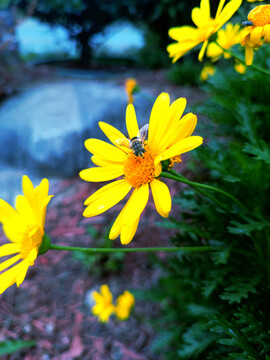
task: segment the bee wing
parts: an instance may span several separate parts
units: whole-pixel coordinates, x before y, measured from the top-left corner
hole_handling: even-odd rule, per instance
[[[124,146],[129,148],[129,144],[130,144],[129,140],[126,138],[120,138],[118,139],[117,139],[114,141],[116,145],[120,146]]]
[[[137,136],[141,138],[144,141],[148,134],[149,124],[145,124],[139,131],[138,135]]]

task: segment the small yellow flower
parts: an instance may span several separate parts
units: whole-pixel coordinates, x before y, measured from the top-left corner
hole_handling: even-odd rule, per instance
[[[223,55],[226,59],[230,57],[230,54],[227,53],[222,51],[221,47],[227,50],[228,50],[233,46],[240,43],[243,30],[244,29],[240,30],[240,25],[238,24],[233,25],[232,23],[228,23],[225,28],[226,29],[220,29],[217,34],[217,43],[222,46],[220,47],[215,43],[213,42],[208,45],[207,52],[207,56],[213,59],[211,61],[215,61]]]
[[[240,63],[236,63],[234,66],[235,69],[238,73],[243,74],[245,73],[247,68],[246,67],[244,64]]]
[[[134,296],[130,293],[130,292],[126,291],[124,293],[117,298],[116,303],[115,311],[116,315],[119,320],[124,320],[128,319],[132,308],[134,306],[135,302]]]
[[[201,0],[200,8],[197,7],[192,10],[191,16],[194,23],[197,27],[189,26],[176,27],[169,30],[169,36],[178,42],[169,45],[167,49],[169,56],[173,58],[173,63],[176,61],[190,50],[203,42],[203,44],[198,57],[199,61],[202,61],[210,37],[215,33],[229,20],[241,5],[242,0],[232,0],[227,3],[225,7],[224,6],[226,0],[220,0],[216,15],[214,19],[210,17],[210,5],[209,0]]]
[[[270,43],[270,5],[260,5],[255,8],[250,12],[248,16],[248,20],[253,24],[248,26],[244,29],[241,41],[241,45],[245,47],[245,57],[246,65],[252,65],[254,53],[254,49],[258,48],[264,44]]]
[[[0,272],[6,271],[0,274],[0,294],[2,294],[5,290],[16,282],[17,286],[21,284],[25,278],[28,268],[33,265],[38,253],[44,234],[44,229],[47,206],[52,196],[48,196],[49,187],[49,183],[47,179],[43,179],[38,187],[34,187],[29,178],[25,175],[22,180],[22,186],[24,195],[17,196],[16,201],[16,210],[0,198],[0,221],[3,225],[3,229],[7,237],[12,243],[0,246],[0,257],[15,255],[0,264]]]
[[[127,94],[128,98],[128,104],[130,104],[134,102],[134,100],[133,93],[137,85],[137,81],[133,78],[127,78],[125,82],[125,90]]]
[[[203,67],[203,68],[200,74],[200,77],[201,81],[205,81],[210,77],[208,76],[213,76],[216,70],[214,66],[207,64]]]
[[[253,2],[264,1],[266,0],[246,0],[249,2]]]
[[[97,316],[98,316],[98,320],[102,322],[108,322],[111,315],[115,313],[115,307],[113,304],[113,298],[112,294],[109,289],[108,285],[102,285],[100,288],[100,294],[96,291],[93,292],[93,297],[95,301],[96,304],[92,307],[92,313]]]
[[[189,112],[181,120],[186,104],[186,99],[182,98],[176,100],[170,106],[170,99],[168,94],[162,93],[155,101],[150,117],[148,136],[148,140],[143,142],[144,152],[142,156],[136,155],[129,146],[130,142],[120,131],[110,125],[103,122],[98,123],[101,129],[109,139],[113,145],[97,139],[88,139],[84,142],[87,149],[93,154],[92,160],[98,167],[82,170],[79,176],[84,180],[93,182],[106,181],[121,178],[104,186],[89,197],[84,203],[87,207],[82,214],[86,217],[93,217],[106,211],[118,203],[133,189],[132,194],[113,224],[109,236],[112,241],[120,235],[121,244],[128,244],[133,238],[137,229],[141,214],[147,204],[149,196],[149,188],[151,188],[154,201],[157,211],[162,217],[168,217],[171,207],[171,198],[168,186],[157,178],[162,170],[161,162],[192,150],[202,144],[203,139],[199,136],[191,136],[196,126],[197,116]],[[134,105],[128,104],[126,112],[126,125],[130,139],[138,137],[139,131]],[[121,138],[125,146],[118,143]]]

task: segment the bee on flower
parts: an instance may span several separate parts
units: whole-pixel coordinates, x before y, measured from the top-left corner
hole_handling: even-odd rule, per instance
[[[199,53],[198,59],[202,62],[210,37],[214,34],[231,18],[241,5],[242,0],[232,0],[227,3],[225,7],[224,6],[226,0],[220,0],[217,10],[215,18],[212,18],[210,12],[210,4],[209,0],[201,0],[200,7],[193,8],[191,15],[192,20],[196,27],[192,26],[184,26],[171,28],[169,31],[169,36],[176,41],[175,43],[168,45],[167,50],[169,53],[169,57],[173,58],[173,63],[189,51],[201,43],[203,44]]]
[[[49,187],[49,183],[47,179],[43,179],[40,184],[35,189],[29,178],[25,175],[22,179],[22,186],[24,195],[16,196],[16,209],[0,198],[0,221],[3,225],[3,229],[6,236],[10,241],[10,243],[0,246],[0,257],[12,256],[0,264],[0,294],[15,283],[19,287],[24,280],[29,267],[33,265],[36,259],[45,234],[44,229],[47,205],[53,195],[48,195]]]
[[[186,104],[186,99],[180,97],[170,105],[170,99],[168,93],[162,93],[154,103],[150,117],[148,131],[148,138],[142,139],[138,125],[134,105],[128,104],[126,111],[126,124],[129,138],[125,137],[119,130],[104,122],[98,124],[112,144],[96,139],[86,139],[85,144],[87,150],[93,154],[91,159],[97,167],[82,170],[79,175],[83,180],[93,182],[115,180],[104,186],[89,197],[84,203],[87,207],[82,214],[86,217],[93,217],[106,211],[118,203],[133,190],[127,202],[115,220],[108,237],[113,240],[119,236],[122,244],[129,244],[135,235],[141,215],[149,199],[149,190],[151,189],[156,209],[161,216],[168,217],[171,210],[171,198],[168,186],[159,179],[162,169],[162,162],[171,159],[175,162],[181,161],[179,155],[192,150],[202,144],[203,139],[199,136],[191,136],[197,124],[197,115],[189,113],[182,117]],[[140,139],[140,152],[136,153],[129,145],[133,138]]]
[[[253,61],[254,53],[254,49],[258,49],[260,47],[264,44],[270,43],[270,5],[259,5],[251,11],[248,15],[248,21],[243,23],[245,27],[243,32],[241,41],[241,45],[245,47],[245,57],[246,65],[252,65]]]

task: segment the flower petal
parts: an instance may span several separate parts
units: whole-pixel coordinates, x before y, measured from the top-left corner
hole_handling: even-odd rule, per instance
[[[128,225],[126,226],[133,224],[140,216],[146,205],[148,201],[149,195],[149,184],[145,184],[138,188],[135,188],[128,202],[125,207],[122,220],[123,225]]]
[[[29,267],[29,263],[26,258],[19,264],[18,263],[19,269],[19,270],[16,277],[16,283],[18,287],[19,287],[24,280],[28,269]]]
[[[245,49],[245,61],[247,66],[252,65],[253,61],[253,59],[254,51],[252,47],[246,46]]]
[[[158,156],[155,160],[155,164],[161,161],[165,160],[192,150],[197,147],[201,145],[203,141],[203,138],[199,136],[193,136],[186,138],[178,142]]]
[[[162,119],[164,115],[168,109],[170,104],[170,99],[168,94],[166,93],[161,93],[156,100],[153,106],[151,113],[149,122],[148,139],[148,143],[150,148],[154,149],[157,142],[157,138],[159,137],[160,129],[162,129]]]
[[[129,104],[126,109],[126,125],[130,140],[131,139],[137,136],[139,132],[139,129],[136,116],[135,109],[133,105],[131,104]]]
[[[5,261],[0,264],[0,272],[6,269],[15,263],[21,258],[21,254],[19,254]]]
[[[93,182],[99,182],[111,180],[116,178],[124,174],[124,168],[122,164],[121,165],[117,165],[102,167],[96,167],[82,170],[79,174],[79,175],[83,180]]]
[[[5,244],[0,247],[0,257],[1,257],[13,254],[18,253],[20,249],[20,245],[12,243],[8,244]]]
[[[112,143],[113,144],[115,145],[115,140],[123,138],[125,138],[125,135],[116,128],[111,125],[104,122],[98,122],[99,126],[103,132],[108,138]]]
[[[126,160],[126,156],[125,153],[116,147],[101,140],[97,139],[94,139],[90,138],[92,139],[87,139],[85,142],[85,146],[89,152],[93,153],[93,155],[96,155],[113,162],[122,162]]]
[[[159,214],[164,217],[168,217],[171,210],[171,202],[172,204],[170,192],[168,186],[164,183],[156,179],[154,179],[150,184],[156,209]]]
[[[5,201],[1,199],[0,200],[0,222],[4,224],[7,222],[14,220],[14,218],[19,218],[17,211],[10,205]]]
[[[135,220],[132,224],[128,225],[123,225],[121,231],[120,236],[120,240],[122,245],[126,245],[130,243],[132,240],[137,230],[140,218],[139,216],[139,218]]]
[[[115,205],[123,199],[127,195],[130,190],[132,186],[124,179],[123,180],[119,180],[107,185],[100,189],[86,200],[85,203],[86,205],[90,204],[84,211],[83,215],[86,217],[90,217],[98,215],[106,211]]]

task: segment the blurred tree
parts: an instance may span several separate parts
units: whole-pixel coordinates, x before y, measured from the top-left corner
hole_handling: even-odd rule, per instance
[[[125,12],[121,10],[123,8],[121,0],[68,0],[40,0],[36,1],[30,0],[9,0],[9,6],[16,6],[24,13],[30,4],[34,5],[33,15],[43,21],[53,25],[61,25],[67,29],[71,38],[75,39],[80,52],[80,58],[82,65],[88,65],[92,56],[92,51],[90,43],[90,40],[93,35],[102,31],[106,26],[115,21]]]

